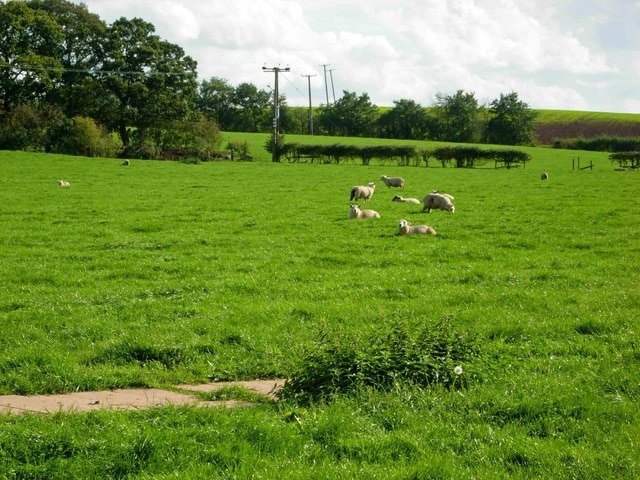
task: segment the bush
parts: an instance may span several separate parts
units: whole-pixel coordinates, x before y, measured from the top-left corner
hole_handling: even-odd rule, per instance
[[[337,395],[353,393],[363,388],[388,390],[399,384],[417,385],[427,387],[437,384],[450,388],[462,388],[466,386],[468,374],[464,372],[468,363],[479,354],[478,342],[465,333],[457,331],[446,321],[436,325],[425,326],[412,333],[407,325],[399,325],[386,332],[377,333],[367,338],[350,338],[337,334],[325,334],[307,353],[302,365],[285,384],[279,393],[281,399],[305,403],[330,400]]]
[[[69,121],[58,108],[47,105],[39,106],[28,104],[22,104],[14,108],[11,112],[7,114],[0,126],[0,149],[13,150],[40,151],[50,152],[55,151],[55,146],[59,137],[59,133]]]
[[[613,162],[617,163],[621,168],[627,168],[636,169],[640,168],[640,151],[631,151],[627,152],[619,152],[613,153],[609,155],[609,159]]]
[[[109,157],[113,158],[118,156],[122,149],[120,141],[114,136],[108,133],[105,128],[97,124],[92,118],[77,116],[76,115],[63,131],[57,147],[55,149],[57,153],[64,153],[74,155],[82,155],[92,157]]]
[[[633,151],[640,150],[640,138],[633,137],[599,136],[594,138],[573,138],[555,139],[552,144],[554,148],[593,151],[618,152]]]

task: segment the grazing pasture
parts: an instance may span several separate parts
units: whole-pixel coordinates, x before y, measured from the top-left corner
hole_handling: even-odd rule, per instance
[[[32,394],[148,386],[168,388],[175,384],[290,376],[326,338],[343,347],[399,327],[407,331],[447,323],[455,330],[475,337],[482,354],[456,371],[465,388],[398,384],[389,392],[369,388],[322,403],[264,402],[250,408],[218,410],[171,407],[138,412],[0,416],[0,477],[12,478],[578,478],[639,478],[640,353],[638,349],[640,172],[615,172],[607,154],[530,148],[533,160],[523,169],[477,169],[342,165],[213,162],[194,165],[172,162],[136,161],[124,169],[118,160],[0,151],[0,394]],[[381,213],[377,221],[348,221],[350,187],[375,181],[385,174],[405,178],[404,196],[420,198],[435,189],[455,196],[456,213],[422,213],[422,206],[391,201],[398,190],[379,188],[367,206]],[[398,235],[398,220],[431,225],[439,235]],[[594,170],[571,171],[572,158],[578,156]],[[61,189],[56,180],[63,178],[71,185]]]

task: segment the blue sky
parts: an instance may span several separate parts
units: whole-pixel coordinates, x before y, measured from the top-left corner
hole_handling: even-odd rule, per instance
[[[154,24],[159,37],[181,46],[197,62],[200,79],[223,78],[233,85],[249,82],[266,89],[273,87],[273,74],[262,72],[262,67],[288,66],[291,72],[281,73],[279,87],[290,105],[308,105],[307,75],[311,74],[311,98],[315,106],[327,102],[323,64],[328,64],[327,82],[330,102],[339,98],[344,90],[358,94],[367,93],[374,105],[393,106],[393,100],[411,99],[425,106],[433,104],[437,93],[449,95],[460,89],[474,94],[482,105],[504,94],[515,92],[532,108],[640,113],[640,0],[393,0],[135,0],[82,0],[88,9],[109,23],[120,17],[139,17]]]

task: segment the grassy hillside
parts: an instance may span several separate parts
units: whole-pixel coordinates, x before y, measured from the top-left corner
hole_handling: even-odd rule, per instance
[[[593,112],[558,110],[537,110],[538,116],[536,120],[536,133],[539,143],[545,145],[551,144],[555,138],[590,138],[600,136],[640,137],[640,114]]]
[[[399,381],[388,389],[362,388],[324,403],[267,402],[241,409],[158,408],[147,411],[0,416],[0,478],[244,478],[287,479],[526,478],[637,479],[640,475],[636,438],[640,438],[638,323],[638,172],[615,172],[605,153],[530,148],[531,164],[512,170],[409,167],[271,163],[261,137],[225,134],[229,139],[244,138],[265,161],[190,164],[139,160],[124,168],[118,160],[0,151],[0,394],[26,394],[206,382],[212,379],[274,378],[292,376],[326,345],[335,346],[329,353],[355,352],[351,364],[366,365],[368,351],[390,363],[403,361],[399,351],[375,349],[394,336],[452,326],[451,345],[461,338],[473,338],[480,355],[460,363],[459,388]],[[350,186],[378,180],[382,174],[404,176],[407,185],[402,193],[379,185],[367,206],[380,212],[379,221],[347,221]],[[455,195],[456,213],[422,213],[420,206],[392,203],[394,194],[420,197],[435,188]],[[435,227],[437,237],[397,236],[397,222],[401,218]],[[594,170],[572,171],[574,156],[595,164]],[[428,368],[426,357],[400,366],[408,370]],[[72,184],[66,190],[55,183],[62,177]],[[549,181],[539,180],[541,170],[549,172]]]

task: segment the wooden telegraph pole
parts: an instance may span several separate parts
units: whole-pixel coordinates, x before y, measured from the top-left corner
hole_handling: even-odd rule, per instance
[[[290,72],[290,67],[264,67],[263,65],[262,70],[265,72],[274,72],[275,76],[274,87],[274,107],[273,130],[273,137],[272,160],[274,163],[279,161],[278,145],[279,123],[280,119],[279,110],[279,95],[278,76],[280,72]]]

